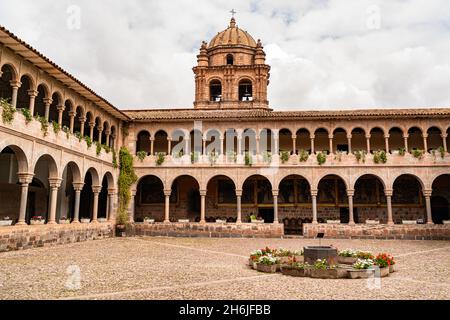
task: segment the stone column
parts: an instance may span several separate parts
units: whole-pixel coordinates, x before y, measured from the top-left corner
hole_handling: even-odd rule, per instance
[[[371,148],[370,141],[371,135],[369,134],[367,134],[366,137],[367,150],[367,154],[370,154],[371,152]]]
[[[385,143],[385,147],[386,153],[389,153],[390,151],[389,144],[389,140],[390,136],[391,135],[387,134],[385,136],[384,134]]]
[[[205,158],[206,154],[206,139],[202,139],[202,154]]]
[[[172,190],[164,190],[165,200],[165,214],[164,223],[170,223],[170,218],[169,214],[170,210],[170,198]]]
[[[108,130],[106,131],[105,132],[106,140],[105,145],[109,147],[110,143],[109,143],[111,132],[112,131]]]
[[[27,205],[28,193],[29,185],[32,181],[34,174],[22,173],[18,174],[19,178],[19,182],[21,185],[21,194],[20,203],[19,216],[19,220],[17,224],[15,225],[26,225],[26,213]]]
[[[58,190],[61,184],[62,179],[56,178],[54,179],[49,179],[50,189],[50,202],[49,213],[48,224],[56,224],[56,218],[57,202],[57,198]]]
[[[80,223],[79,218],[80,202],[81,192],[83,188],[84,184],[85,183],[73,183],[73,187],[75,191],[75,198],[74,211],[74,215],[72,223],[76,224]]]
[[[446,139],[448,135],[446,134],[441,134],[441,135],[443,142],[443,147],[445,152],[446,152],[447,154],[448,150],[447,148],[448,148],[447,144]]]
[[[69,130],[71,134],[73,134],[74,128],[74,122],[76,114],[76,112],[72,111],[69,112],[70,121]]]
[[[292,154],[295,155],[297,154],[296,143],[297,137],[296,135],[292,135]]]
[[[93,142],[94,132],[95,122],[90,122],[89,125],[90,130],[90,134],[89,135],[92,142]]]
[[[314,144],[315,136],[316,135],[311,135],[310,140],[311,138],[311,154],[314,154],[315,152]]]
[[[347,135],[348,147],[348,153],[351,154],[352,152],[352,135],[350,134],[351,135]]]
[[[58,115],[58,123],[60,127],[61,129],[62,127],[63,113],[65,110],[65,106],[63,105],[59,105],[58,107],[57,105]]]
[[[156,138],[152,137],[150,139],[150,151],[151,155],[154,155],[154,145],[155,139]]]
[[[238,133],[237,140],[237,156],[242,155],[242,134],[240,133]]]
[[[274,144],[272,153],[276,156],[279,156],[279,131],[278,129],[274,130],[276,129],[272,130],[273,140]]]
[[[10,83],[12,90],[12,96],[11,103],[14,108],[16,108],[17,104],[18,89],[20,88],[22,84],[20,81],[16,81],[12,80]]]
[[[93,208],[93,212],[92,223],[96,223],[98,222],[97,217],[98,219],[98,211],[99,195],[101,191],[102,187],[103,186],[92,186],[92,190],[94,195]]]
[[[426,206],[427,220],[427,224],[434,224],[432,218],[431,200],[432,190],[423,190],[423,192],[425,199]]]
[[[349,190],[351,189],[347,190],[348,201],[349,205],[349,225],[355,225],[354,218],[353,201],[354,194],[354,190]]]
[[[408,153],[409,153],[408,146],[408,139],[409,135],[408,134],[404,134],[406,135],[403,135],[404,141],[405,152]]]
[[[317,198],[318,190],[311,190],[312,203],[313,219],[312,223],[314,224],[318,224],[317,209]]]
[[[114,206],[114,198],[116,190],[114,189],[109,189],[108,192],[108,201],[107,216],[107,220],[110,221],[111,221],[111,217],[113,216]]]
[[[257,157],[259,157],[261,153],[260,146],[261,148],[260,143],[260,137],[258,136],[255,137],[256,145],[256,153]]]
[[[278,212],[278,197],[279,191],[277,190],[272,190],[273,197],[274,209],[274,224],[278,224],[279,223]]]
[[[428,152],[428,145],[427,141],[428,135],[429,134],[426,133],[422,134],[423,140],[424,151],[427,152]]]
[[[84,132],[86,119],[85,117],[81,117],[79,118],[80,124],[80,136],[84,138]]]
[[[221,156],[225,155],[225,149],[224,142],[225,140],[223,136],[221,136],[220,139],[221,148],[220,151],[220,155],[223,155]]]
[[[29,96],[29,108],[31,116],[35,115],[34,114],[35,104],[35,100],[38,95],[38,91],[34,90],[28,90],[27,92]]]
[[[236,223],[238,224],[242,223],[242,215],[241,204],[242,190],[236,190],[237,204],[237,219]]]
[[[102,144],[102,138],[103,128],[104,127],[100,126],[98,128],[97,126],[98,132],[98,143],[101,144]]]
[[[200,223],[206,223],[206,214],[205,216],[206,208],[206,195],[207,191],[205,190],[200,190],[201,202],[201,216]]]
[[[49,121],[49,119],[50,107],[53,101],[51,98],[44,98],[43,100],[45,107],[45,114],[44,116],[47,121]]]
[[[134,223],[135,221],[135,197],[136,199],[137,190],[131,190],[131,196],[129,204],[129,221],[130,223]]]
[[[329,144],[330,154],[333,154],[334,153],[333,148],[333,134],[330,134],[328,138],[329,138]]]
[[[385,192],[387,204],[387,215],[388,213],[387,223],[388,225],[392,225],[394,224],[393,219],[392,204],[392,200],[393,190],[386,189]]]

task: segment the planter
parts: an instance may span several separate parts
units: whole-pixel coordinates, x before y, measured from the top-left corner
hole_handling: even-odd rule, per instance
[[[284,257],[278,257],[279,261],[279,262],[281,265],[286,264],[288,263],[291,257],[287,256],[282,256]]]
[[[450,224],[450,220],[443,220],[443,224]]]
[[[310,269],[310,276],[313,278],[330,279],[345,278],[348,272],[344,269],[316,269],[312,268],[314,269]]]
[[[32,225],[43,225],[45,224],[45,220],[31,220],[30,223]]]
[[[252,266],[254,270],[257,270],[257,265],[259,264],[255,261],[254,263],[253,261],[253,266]]]
[[[249,257],[248,263],[249,267],[253,268],[254,261],[250,258]]]
[[[12,224],[12,220],[0,220],[0,227],[3,226],[11,226]]]
[[[389,268],[390,267],[382,267],[384,268],[379,268],[380,276],[381,278],[389,276],[390,271]],[[377,275],[377,273],[374,274]]]
[[[144,224],[154,224],[155,223],[155,219],[144,219]]]
[[[181,223],[189,223],[190,222],[189,219],[179,219],[178,222]]]
[[[226,220],[217,219],[216,218],[215,223],[224,224],[226,223]]]
[[[339,224],[342,222],[339,220],[326,220],[326,223],[329,224]]]
[[[302,269],[294,268],[287,266],[281,266],[281,273],[284,275],[296,277],[305,277],[310,275],[310,269]]]
[[[371,225],[376,225],[380,224],[380,221],[378,220],[366,220],[365,223]]]
[[[262,224],[266,223],[265,222],[264,220],[251,220],[251,223]]]
[[[338,263],[343,264],[353,265],[358,259],[359,258],[353,257],[348,257],[338,256]]]
[[[65,219],[67,220],[59,220],[59,224],[70,224],[70,220],[69,220]]]
[[[412,225],[417,224],[417,221],[415,220],[402,220],[402,224],[408,225]]]
[[[390,265],[389,268],[389,273],[393,273],[393,272],[397,271],[396,265]]]
[[[277,269],[277,265],[276,264],[272,265],[266,265],[259,263],[257,263],[257,271],[268,273],[276,273]]]
[[[99,218],[98,221],[100,223],[106,223],[107,221],[107,219],[105,218]]]
[[[81,219],[80,222],[83,224],[88,224],[92,221],[90,219],[84,218],[85,219]]]
[[[354,269],[348,270],[349,277],[352,279],[366,279],[374,276],[375,272],[375,269],[371,268],[369,269]]]

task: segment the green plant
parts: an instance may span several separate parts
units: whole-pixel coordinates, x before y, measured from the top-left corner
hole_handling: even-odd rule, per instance
[[[374,260],[373,259],[374,264],[380,267],[380,268],[384,268],[389,266],[390,264],[390,259],[388,254],[382,253],[380,254],[378,254]]]
[[[27,108],[22,108],[21,111],[25,119],[25,123],[28,124],[32,121],[33,118],[29,109]]]
[[[361,259],[373,259],[374,257],[372,253],[368,251],[357,251],[356,256]]]
[[[80,141],[78,142],[81,142],[83,137],[82,136],[80,132],[76,131],[77,132],[74,132],[75,137]]]
[[[326,152],[318,152],[316,157],[317,159],[317,161],[319,165],[323,165],[326,161]]]
[[[263,154],[263,161],[268,164],[270,164],[272,161],[272,153],[270,152],[264,151]]]
[[[236,162],[237,160],[237,156],[236,152],[232,151],[228,151],[227,154],[227,161],[232,162]]]
[[[1,106],[3,110],[2,113],[2,117],[3,123],[11,124],[14,119],[14,115],[16,111],[16,109],[11,105],[7,99],[0,98],[0,106]]]
[[[113,147],[112,152],[112,164],[114,169],[117,169],[118,167],[117,159],[117,155],[115,150]]]
[[[143,161],[146,157],[147,156],[147,152],[145,151],[138,151],[137,154],[138,159],[142,162],[143,162]]]
[[[354,269],[363,270],[367,269],[372,268],[374,263],[372,259],[358,259],[357,262],[354,263],[353,266]]]
[[[307,161],[309,157],[309,153],[305,150],[304,151],[303,149],[299,151],[299,161],[301,162],[305,162]]]
[[[130,153],[126,147],[122,147],[119,152],[120,173],[118,181],[119,197],[119,205],[117,219],[117,224],[122,225],[127,224],[129,220],[128,213],[128,208],[131,197],[130,187],[137,181],[137,177],[134,170],[133,165],[133,157]]]
[[[69,139],[70,135],[70,130],[67,126],[63,126],[62,129],[62,131],[66,133],[66,138]]]
[[[98,142],[96,142],[96,154],[98,157],[101,153],[102,147],[100,143]]]
[[[92,146],[92,139],[88,136],[87,136],[83,139],[85,139],[88,149]]]
[[[122,133],[123,137],[128,137],[129,133],[129,129],[128,124],[124,124],[124,126],[122,128]]]
[[[365,163],[366,156],[367,152],[363,150],[356,150],[358,151],[354,151],[354,154],[358,163],[363,162],[361,163]]]
[[[335,267],[336,266],[329,265],[327,260],[325,259],[318,259],[313,265],[315,269],[319,269],[323,270],[330,269],[334,269]]]
[[[422,159],[424,155],[424,150],[418,149],[412,149],[412,155],[416,158],[418,159]]]
[[[211,152],[210,152],[208,157],[209,159],[209,161],[211,165],[212,166],[216,164],[218,158],[218,154],[214,151],[213,151]]]
[[[281,151],[280,156],[280,158],[283,164],[287,162],[288,160],[289,162],[290,153],[287,151]]]
[[[265,265],[274,265],[279,263],[279,260],[276,258],[270,255],[263,255],[265,256],[261,256],[258,260],[258,263]]]
[[[343,154],[347,154],[348,153],[344,151],[340,151],[338,150],[335,155],[334,160],[338,160],[340,163],[342,160],[342,156]]]
[[[158,153],[157,154],[156,165],[159,166],[160,166],[164,163],[165,159],[165,153],[160,152]]]
[[[347,249],[339,251],[338,255],[342,257],[357,257],[357,251],[356,251],[352,249]]]
[[[54,133],[57,134],[58,134],[61,128],[60,127],[59,123],[54,121],[52,123]]]
[[[190,156],[191,160],[191,163],[194,164],[198,162],[199,158],[199,152],[191,152]]]
[[[380,163],[384,163],[384,165],[387,161],[387,155],[385,151],[384,150],[381,150],[374,152],[373,159],[374,163],[378,164]]]
[[[248,166],[252,166],[253,162],[252,156],[249,152],[245,152],[244,161],[245,161],[245,165]]]
[[[399,148],[398,151],[398,152],[400,156],[404,156],[406,153],[406,149],[402,147],[403,148]]]
[[[45,138],[48,134],[48,129],[49,125],[48,120],[44,117],[38,116],[37,118],[41,125],[41,130],[43,133],[43,134]]]
[[[102,144],[102,148],[105,150],[106,154],[109,154],[111,151],[111,147],[104,144]]]
[[[446,158],[445,157],[445,150],[443,146],[440,146],[437,150],[440,154],[442,159]]]

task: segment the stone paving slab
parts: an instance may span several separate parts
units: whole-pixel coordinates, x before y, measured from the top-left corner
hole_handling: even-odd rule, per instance
[[[377,288],[377,284],[366,280],[293,278],[280,275],[268,275],[249,269],[246,265],[249,252],[265,246],[299,249],[307,245],[319,245],[318,240],[308,239],[227,239],[137,237],[133,238],[118,238],[71,244],[56,247],[40,248],[0,254],[0,299],[246,299],[390,299],[450,299],[450,241],[338,240],[325,238],[321,244],[332,244],[340,249],[354,248],[376,252],[389,252],[397,257],[399,271],[381,280],[381,287]],[[78,270],[80,277],[77,283]]]

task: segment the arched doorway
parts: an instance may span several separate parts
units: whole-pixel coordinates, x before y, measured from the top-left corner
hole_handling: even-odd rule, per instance
[[[34,169],[34,178],[45,186],[46,194],[41,197],[36,199],[37,206],[39,211],[31,216],[41,216],[49,222],[52,209],[51,204],[53,196],[57,197],[56,199],[58,200],[58,192],[51,194],[54,192],[49,192],[51,185],[51,180],[58,180],[58,175],[56,163],[52,156],[47,154],[40,157],[36,163]],[[53,208],[56,214],[57,206]],[[56,215],[54,217],[56,220]],[[56,189],[59,190],[60,188]]]
[[[393,194],[392,198],[393,216],[394,223],[401,224],[403,220],[413,220],[422,219],[426,222],[426,213],[421,183],[416,176],[408,174],[404,174],[396,178],[393,185]]]
[[[244,181],[242,193],[242,213],[244,222],[249,222],[250,216],[254,215],[268,223],[274,223],[274,206],[273,201],[272,186],[270,182],[266,177],[259,175],[253,175]]]
[[[318,194],[317,198],[318,208],[318,223],[324,223],[328,220],[340,220],[344,223],[349,221],[349,213],[348,198],[346,190],[346,185],[343,179],[336,175],[327,175],[321,179],[318,185]]]
[[[353,201],[354,205],[354,219],[355,223],[365,223],[366,220],[378,220],[382,223],[387,223],[387,212],[386,197],[384,191],[384,186],[382,180],[376,176],[371,174],[367,174],[358,178],[355,184]]]
[[[444,220],[450,220],[450,174],[444,174],[435,179],[432,185],[432,194],[431,201],[432,217],[433,223],[438,224],[442,224]]]
[[[183,175],[176,178],[172,184],[172,197],[176,197],[177,201],[176,202],[175,208],[171,210],[171,219],[177,221],[180,219],[189,219],[190,222],[199,222],[200,220],[201,198],[199,188],[199,184],[196,179],[191,176],[187,175]]]
[[[143,151],[144,152],[148,155],[150,155],[151,150],[150,141],[150,133],[147,131],[140,131],[137,137],[136,146],[136,154]]]
[[[134,218],[135,222],[143,222],[144,218],[154,219],[158,222],[163,222],[164,220],[165,199],[163,182],[156,176],[152,175],[148,175],[142,178],[141,178],[137,185],[135,200],[135,213]],[[176,205],[177,204],[175,196],[170,198],[172,205]]]
[[[232,179],[223,175],[212,177],[208,183],[206,197],[206,222],[214,222],[218,219],[227,221],[228,222],[237,222],[237,207],[236,188]]]
[[[84,179],[84,185],[80,197],[80,214],[79,212],[80,219],[92,219],[94,210],[94,187],[99,187],[99,177],[97,171],[91,167],[86,173]]]
[[[57,222],[62,218],[66,218],[69,222],[74,218],[75,206],[75,194],[74,183],[81,183],[81,175],[77,164],[71,161],[65,168],[63,172],[62,178],[63,180],[59,189],[58,193],[57,216]]]

